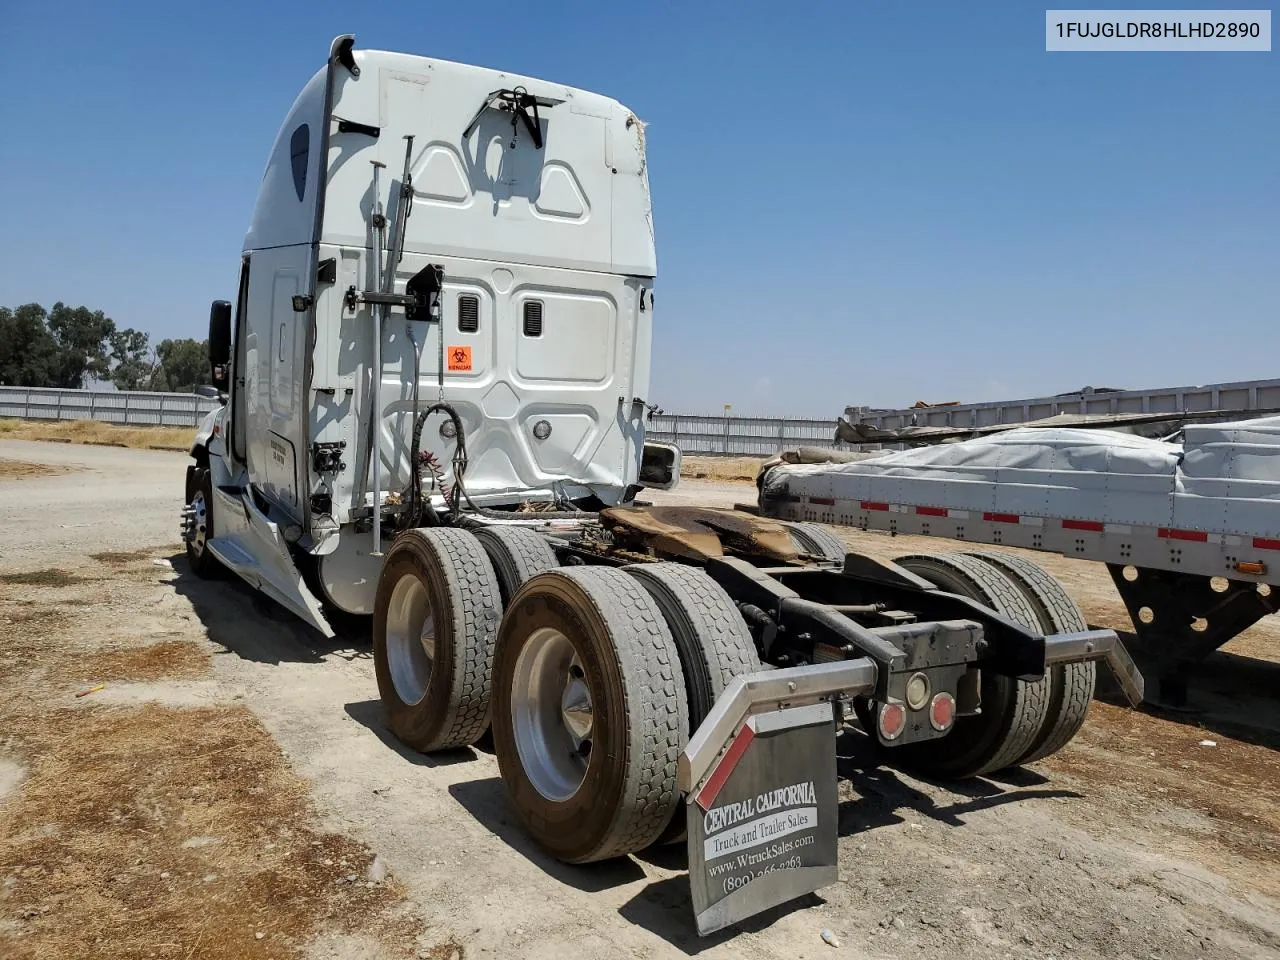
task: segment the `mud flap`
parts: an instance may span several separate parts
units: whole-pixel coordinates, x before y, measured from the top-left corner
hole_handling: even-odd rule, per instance
[[[277,524],[256,508],[249,497],[241,493],[233,499],[223,489],[215,489],[215,510],[232,522],[215,523],[227,532],[210,540],[206,546],[222,563],[253,587],[271,598],[329,638],[334,637],[334,631],[325,618],[319,602],[306,586]]]
[[[833,703],[821,702],[749,715],[699,785],[687,795],[689,877],[698,933],[702,936],[835,882],[838,878],[837,853],[837,786],[835,740],[837,728]]]

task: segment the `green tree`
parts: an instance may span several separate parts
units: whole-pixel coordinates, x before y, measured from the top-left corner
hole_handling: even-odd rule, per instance
[[[93,311],[83,306],[73,308],[59,301],[48,314],[48,328],[58,346],[58,360],[54,386],[81,388],[87,376],[91,375],[99,379],[106,379],[110,371],[108,346],[115,329],[115,323],[100,310]]]
[[[46,326],[47,313],[40,304],[30,303],[12,309],[0,307],[0,383],[15,386],[48,386],[54,383],[59,371],[59,347]]]
[[[155,362],[151,353],[148,334],[129,328],[115,332],[111,337],[111,354],[112,366],[110,378],[120,390],[148,390],[154,372]]]
[[[191,392],[198,386],[209,382],[210,376],[207,340],[201,341],[190,339],[165,339],[156,348],[157,364],[151,382],[151,389],[160,391]]]

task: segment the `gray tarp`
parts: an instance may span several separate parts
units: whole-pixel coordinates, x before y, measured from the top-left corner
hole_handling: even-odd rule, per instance
[[[1174,444],[1111,431],[1062,428],[1022,428],[958,443],[918,448],[847,464],[781,465],[769,470],[762,483],[763,499],[791,495],[837,498],[1046,517],[1073,518],[1263,536],[1280,536],[1280,416],[1233,423],[1185,426],[1184,443]]]

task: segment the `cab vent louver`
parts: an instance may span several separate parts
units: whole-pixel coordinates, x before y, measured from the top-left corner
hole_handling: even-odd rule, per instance
[[[470,295],[460,295],[458,299],[458,328],[460,332],[469,333],[474,333],[478,331],[479,321],[479,306],[478,297]]]
[[[543,303],[539,301],[525,301],[523,307],[523,330],[525,335],[531,337],[541,337],[543,330]]]

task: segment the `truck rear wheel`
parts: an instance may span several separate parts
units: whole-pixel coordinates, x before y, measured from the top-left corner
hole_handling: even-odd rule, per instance
[[[468,531],[448,528],[413,529],[397,538],[388,552],[378,583],[374,611],[373,652],[379,693],[386,708],[391,731],[406,745],[424,752],[460,747],[477,741],[488,726],[490,710],[490,678],[495,641],[502,610],[497,579],[480,542]]]
[[[208,549],[208,541],[213,538],[212,487],[209,467],[204,463],[188,465],[186,472],[185,495],[184,539],[188,565],[195,575],[204,579],[217,578],[222,566]]]
[[[1096,665],[1093,661],[1050,666],[1050,700],[1045,722],[1026,754],[1018,760],[1020,764],[1030,763],[1055,753],[1073,739],[1085,721],[1096,683]],[[1036,611],[1042,631],[1047,634],[1087,631],[1088,624],[1080,610],[1058,580],[1035,563],[1025,558],[1009,554],[992,552],[970,554],[1000,569],[1019,586]]]
[[[958,717],[952,730],[943,738],[893,748],[891,755],[929,775],[959,778],[983,775],[1015,764],[1026,754],[1044,724],[1049,702],[1049,675],[1036,681],[1024,681],[983,670],[981,677],[981,714]],[[942,590],[969,597],[1013,621],[1039,631],[1037,614],[1017,586],[998,569],[970,556],[915,555],[896,559],[897,565],[928,580]]]
[[[792,541],[801,552],[827,560],[843,562],[848,551],[847,547],[839,537],[824,527],[815,523],[802,522],[787,524]]]
[[[622,568],[641,583],[658,605],[676,643],[685,679],[689,718],[687,731],[681,740],[682,749],[705,718],[716,701],[735,677],[761,670],[760,663],[753,639],[741,615],[724,589],[702,570],[678,563],[663,562],[635,564]],[[675,843],[685,839],[686,827],[682,804],[658,843]]]
[[[513,805],[529,833],[545,850],[565,862],[580,863],[622,856],[653,844],[670,821],[677,805],[676,764],[688,723],[685,682],[676,645],[657,604],[633,577],[610,567],[576,567],[547,572],[530,579],[514,597],[503,619],[495,656],[493,735],[499,767]]]
[[[474,533],[492,562],[497,578],[503,604],[507,604],[523,584],[537,574],[557,568],[559,564],[555,554],[546,538],[527,528],[508,526],[490,526],[476,529]]]

